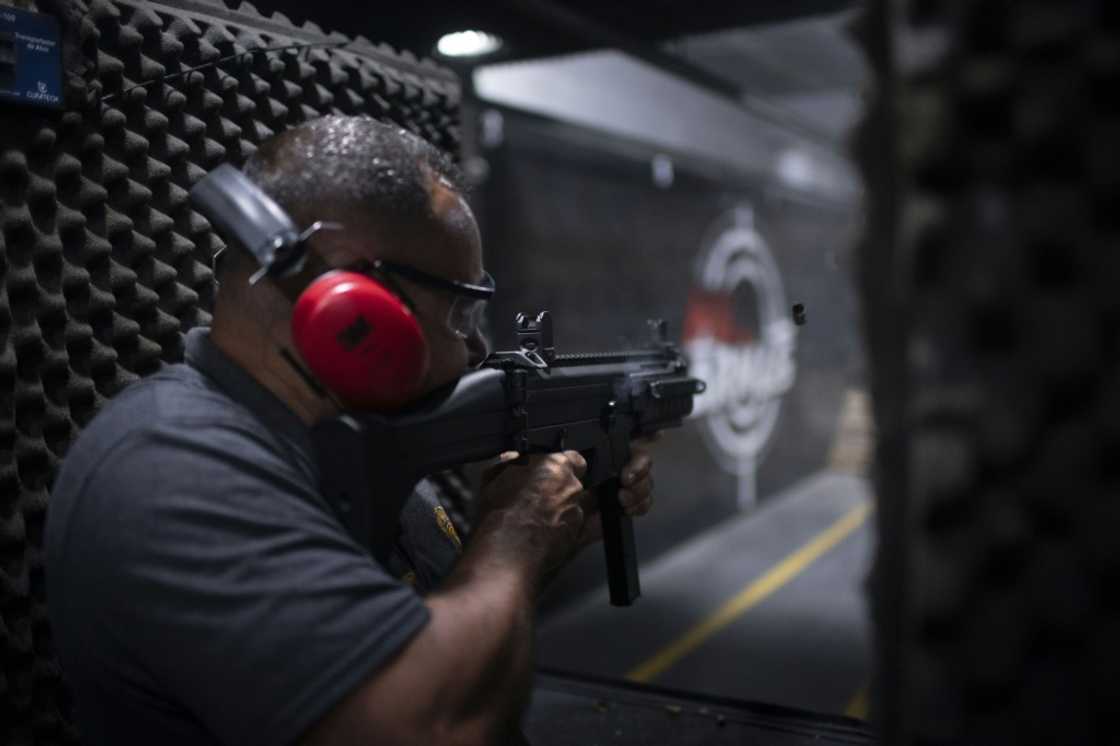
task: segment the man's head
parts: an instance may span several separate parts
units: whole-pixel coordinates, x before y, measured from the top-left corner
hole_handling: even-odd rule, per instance
[[[244,173],[283,207],[301,229],[318,220],[339,223],[342,230],[320,232],[311,239],[311,248],[329,267],[348,267],[380,260],[402,264],[440,278],[474,284],[482,277],[480,236],[472,213],[463,197],[457,168],[444,153],[407,131],[366,117],[330,116],[308,122],[267,140],[245,165]],[[292,351],[290,332],[291,299],[271,281],[249,287],[247,278],[258,268],[254,259],[240,249],[231,249],[223,259],[218,278],[221,284],[216,306],[213,332],[229,346],[233,336],[222,331],[227,327],[237,328],[237,338],[244,347],[284,347]],[[427,391],[455,379],[485,355],[485,346],[477,333],[464,340],[447,321],[455,296],[402,276],[377,276],[411,305],[426,337],[431,360],[421,391]],[[260,331],[262,339],[244,340],[250,326]],[[254,325],[243,323],[251,315]],[[300,276],[298,283],[312,278]]]

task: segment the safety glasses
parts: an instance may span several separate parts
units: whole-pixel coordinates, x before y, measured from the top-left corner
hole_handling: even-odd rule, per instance
[[[461,338],[466,339],[476,334],[481,322],[486,302],[492,297],[495,291],[495,283],[489,273],[484,272],[481,281],[477,284],[461,282],[425,272],[409,265],[382,260],[369,261],[363,260],[345,268],[363,273],[377,272],[390,277],[394,275],[407,279],[418,284],[438,290],[453,296],[446,322],[451,331]],[[399,288],[393,288],[399,292]]]

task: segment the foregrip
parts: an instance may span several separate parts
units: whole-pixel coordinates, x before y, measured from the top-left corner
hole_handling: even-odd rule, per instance
[[[635,542],[631,517],[625,514],[619,500],[620,480],[616,477],[607,480],[596,488],[596,493],[603,530],[603,543],[607,567],[610,598],[610,604],[617,606],[629,606],[641,594]]]

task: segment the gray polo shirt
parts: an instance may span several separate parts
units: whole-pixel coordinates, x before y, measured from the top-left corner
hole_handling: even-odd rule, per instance
[[[75,694],[79,726],[84,744],[289,744],[400,650],[430,616],[416,590],[399,578],[408,571],[430,586],[456,554],[450,538],[440,533],[438,505],[422,491],[407,503],[404,516],[423,526],[402,536],[401,546],[412,567],[382,568],[352,539],[320,494],[308,428],[282,403],[210,343],[206,329],[187,335],[187,364],[172,365],[126,389],[104,408],[71,447],[52,491],[45,538],[49,614],[63,670]]]

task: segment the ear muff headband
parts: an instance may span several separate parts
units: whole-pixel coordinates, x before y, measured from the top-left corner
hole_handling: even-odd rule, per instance
[[[313,374],[349,408],[387,412],[406,404],[417,392],[429,366],[429,350],[418,321],[409,308],[377,280],[357,272],[328,271],[313,278],[303,289],[288,293],[294,303],[291,328],[294,344]],[[191,191],[191,200],[222,236],[251,253],[262,267],[253,280],[269,275],[290,286],[283,278],[296,278],[312,255],[307,252],[306,239],[321,225],[317,223],[301,234],[281,207],[237,169],[225,163],[202,179]]]

